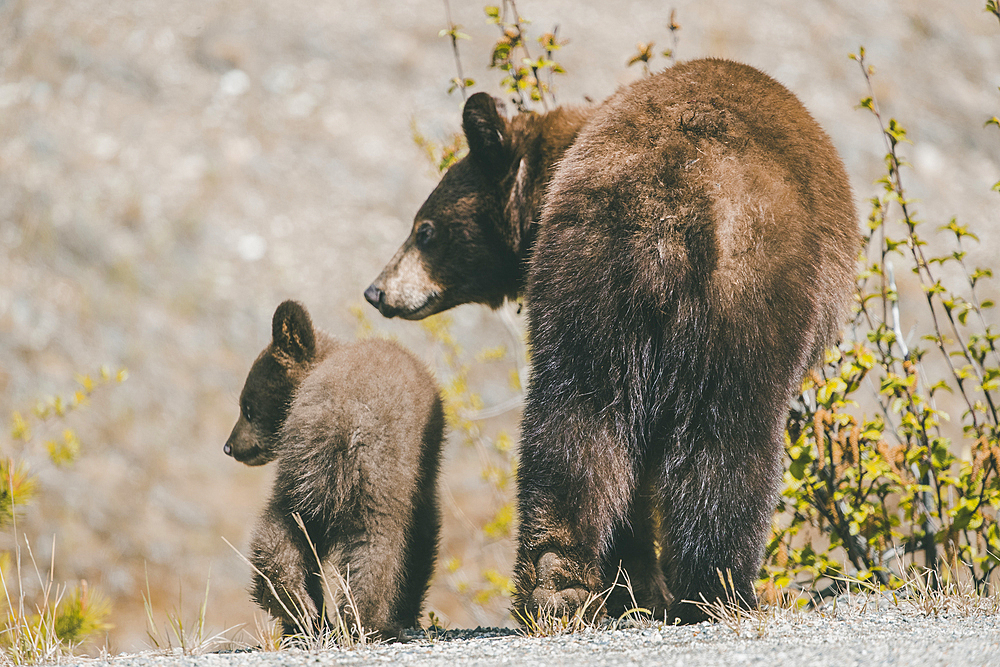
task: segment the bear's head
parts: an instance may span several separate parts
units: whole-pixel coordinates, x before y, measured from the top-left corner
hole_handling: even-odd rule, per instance
[[[288,300],[279,305],[272,318],[272,340],[253,363],[240,397],[240,415],[224,447],[224,452],[239,461],[251,466],[262,465],[275,459],[279,455],[280,442],[279,433],[286,419],[295,392],[316,356],[316,336],[309,314],[301,304]]]
[[[522,212],[531,206],[523,192],[528,183],[527,162],[518,155],[525,150],[519,129],[523,124],[509,121],[500,113],[496,101],[485,93],[477,93],[468,100],[463,109],[463,127],[470,153],[450,168],[417,213],[409,236],[375,281],[365,291],[365,298],[385,316],[420,319],[463,303],[482,303],[494,308],[516,295],[520,287],[522,236],[532,216]]]

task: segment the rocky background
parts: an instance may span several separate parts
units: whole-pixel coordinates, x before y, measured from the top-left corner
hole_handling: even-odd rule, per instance
[[[193,622],[208,581],[207,625],[214,631],[253,622],[254,610],[245,592],[250,570],[221,538],[242,549],[271,482],[268,469],[247,469],[224,456],[221,448],[237,415],[237,397],[249,365],[268,340],[270,315],[287,297],[305,301],[319,326],[349,339],[368,324],[416,349],[447,383],[454,372],[439,340],[418,324],[383,321],[360,295],[408,232],[413,213],[436,182],[436,173],[412,138],[411,123],[431,141],[443,141],[458,129],[461,97],[446,91],[455,71],[450,44],[437,33],[446,26],[444,3],[436,0],[239,0],[0,0],[0,419],[77,388],[74,375],[126,367],[128,381],[96,391],[86,408],[36,429],[36,444],[73,427],[82,440],[79,459],[65,468],[47,462],[42,444],[25,451],[4,432],[0,455],[26,457],[39,477],[39,499],[19,516],[18,535],[28,538],[40,570],[53,561],[57,583],[85,579],[113,601],[109,651],[143,648],[146,622],[141,595],[148,588],[158,623],[172,614]],[[902,121],[914,143],[904,151],[914,168],[905,180],[923,218],[935,227],[956,216],[980,235],[973,262],[992,266],[1000,241],[998,196],[989,189],[1000,177],[1000,132],[982,124],[1000,111],[1000,26],[978,0],[764,0],[752,3],[676,0],[680,57],[721,56],[745,61],[772,74],[800,97],[842,151],[863,215],[882,167],[883,149],[874,119],[854,106],[867,93],[861,71],[847,56],[863,44],[876,71],[876,91],[884,111]],[[490,453],[456,433],[448,447],[442,480],[444,524],[441,564],[427,605],[450,627],[508,624],[502,577],[511,569],[511,540],[481,530],[510,497],[489,478]],[[558,24],[566,75],[556,80],[560,104],[602,99],[643,72],[625,66],[639,40],[668,48],[670,4],[619,0],[520,0],[535,37]],[[455,309],[450,331],[472,364],[468,381],[487,409],[517,398],[507,379],[518,368],[516,336],[502,318],[477,305]],[[500,73],[485,69],[496,28],[486,23],[480,2],[452,0],[453,18],[473,40],[460,43],[466,74],[495,94]],[[516,433],[517,409],[492,417],[482,431]],[[478,350],[504,344],[511,352],[500,361],[473,361]]]

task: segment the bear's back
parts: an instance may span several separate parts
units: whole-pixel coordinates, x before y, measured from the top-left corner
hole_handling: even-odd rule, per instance
[[[852,194],[845,170],[829,139],[797,99],[779,83],[751,67],[726,60],[708,59],[683,63],[621,89],[597,108],[560,164],[552,180],[543,210],[532,279],[565,284],[579,270],[558,257],[584,257],[605,269],[606,299],[616,300],[615,289],[630,302],[659,312],[702,308],[717,326],[725,326],[748,340],[773,339],[804,323],[805,355],[812,360],[835,335],[847,305],[859,242]]]
[[[412,496],[430,457],[436,462],[443,421],[437,384],[427,368],[409,352],[392,341],[370,339],[330,346],[328,354],[315,364],[297,390],[282,431],[283,449],[278,476],[295,482],[286,491],[305,514],[319,509],[327,514],[354,513],[358,503],[390,509],[395,499]]]

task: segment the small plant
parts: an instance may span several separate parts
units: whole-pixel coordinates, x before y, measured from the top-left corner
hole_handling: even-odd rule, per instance
[[[547,111],[556,105],[553,83],[553,75],[566,73],[564,69],[553,59],[556,51],[568,42],[557,39],[558,27],[538,38],[539,45],[544,54],[536,58],[531,53],[527,32],[528,21],[518,11],[514,0],[505,0],[498,6],[486,6],[485,11],[488,21],[498,27],[501,36],[493,46],[489,67],[501,70],[504,74],[499,86],[510,95],[513,103],[520,112],[531,111],[534,102],[541,103],[543,109]]]
[[[280,622],[266,614],[258,613],[254,615],[254,633],[248,633],[251,641],[249,645],[265,652],[274,652],[282,650],[284,646]]]
[[[0,582],[3,586],[3,595],[0,599],[0,653],[17,664],[33,664],[50,660],[69,653],[86,641],[110,629],[106,620],[110,612],[110,605],[100,592],[92,589],[83,581],[73,588],[53,582],[55,544],[52,549],[52,561],[45,576],[39,569],[27,538],[18,534],[18,516],[21,508],[32,502],[40,490],[33,468],[44,464],[65,468],[75,461],[81,450],[80,438],[69,425],[70,415],[87,405],[93,393],[102,387],[123,382],[127,376],[125,369],[113,374],[103,367],[98,376],[80,375],[76,378],[78,387],[68,399],[58,395],[39,400],[29,411],[14,411],[10,417],[9,440],[0,447],[0,529],[9,529],[13,532],[14,552],[0,554]],[[37,579],[37,587],[28,586],[22,575],[22,538]]]
[[[458,40],[470,40],[469,36],[461,32],[461,27],[453,23],[451,16],[451,12],[449,0],[444,0],[446,14],[448,27],[440,31],[439,36],[443,37],[447,35],[450,39],[458,76],[450,80],[451,85],[448,90],[449,94],[453,92],[457,89],[461,91],[463,99],[467,99],[466,90],[476,84],[474,80],[465,76],[463,70],[458,48]]]
[[[794,596],[781,595],[770,604],[755,608],[737,592],[730,572],[716,571],[725,593],[725,599],[690,601],[697,607],[711,620],[727,627],[739,637],[746,638],[763,638],[767,636],[772,622],[785,610],[794,609]]]
[[[36,491],[36,477],[30,472],[32,464],[37,465],[45,461],[59,467],[65,467],[73,463],[79,455],[81,444],[76,432],[67,424],[70,416],[87,405],[92,394],[102,387],[123,382],[127,379],[127,371],[123,369],[114,374],[104,366],[96,378],[90,375],[78,375],[75,380],[79,387],[67,398],[57,394],[38,400],[29,411],[13,411],[10,416],[9,440],[0,450],[0,483],[0,529],[13,523],[15,502],[22,506],[29,504]],[[61,431],[57,436],[52,432]]]
[[[210,575],[206,583],[204,597],[194,624],[186,624],[179,609],[183,599],[182,590],[178,596],[178,607],[173,613],[169,613],[162,634],[154,618],[147,576],[146,591],[142,596],[147,619],[147,635],[153,648],[165,652],[178,652],[187,656],[200,655],[214,650],[228,643],[225,633],[230,630],[207,636],[205,629],[205,622],[210,584]]]
[[[72,590],[53,581],[54,562],[50,564],[47,576],[42,576],[27,538],[24,542],[41,592],[34,596],[33,608],[28,603],[22,576],[20,547],[17,546],[15,559],[16,581],[9,580],[4,568],[0,568],[0,578],[4,591],[4,625],[0,635],[1,656],[16,664],[37,664],[51,661],[69,653],[86,639],[111,627],[104,621],[110,610],[109,604],[99,593],[90,590],[85,580]],[[17,595],[10,595],[16,582]]]
[[[436,175],[440,176],[451,166],[463,157],[467,152],[464,135],[456,133],[443,143],[439,144],[428,139],[420,132],[415,119],[411,123],[411,135],[414,142],[423,152],[435,170]],[[354,313],[356,318],[362,321],[368,319],[359,313]],[[369,324],[368,332],[372,331]]]
[[[651,62],[657,54],[654,51],[655,42],[638,42],[636,45],[636,54],[632,56],[625,65],[630,66],[642,63],[644,75],[648,76],[652,73],[650,66]],[[676,54],[679,41],[679,32],[681,27],[676,18],[676,9],[671,9],[669,21],[667,27],[670,32],[671,47],[663,51],[661,55],[669,60],[669,66],[676,64]]]
[[[434,611],[428,611],[428,625],[424,632],[425,638],[430,641],[436,641],[447,629],[442,621]]]

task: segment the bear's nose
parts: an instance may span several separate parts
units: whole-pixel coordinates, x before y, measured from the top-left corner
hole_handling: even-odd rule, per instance
[[[373,284],[365,290],[364,295],[367,301],[373,306],[379,309],[384,299],[384,292]]]
[[[232,454],[232,449],[230,444],[226,443],[224,446],[224,453],[231,456]]]

